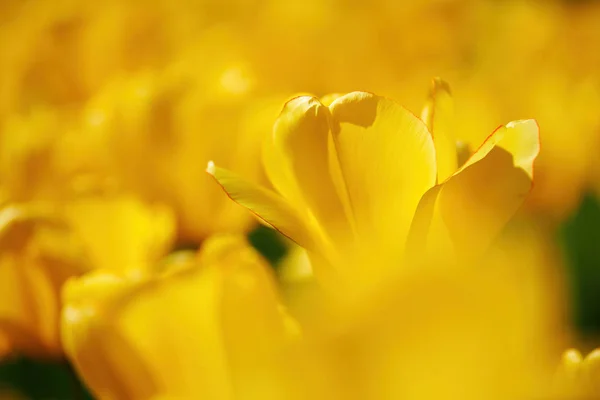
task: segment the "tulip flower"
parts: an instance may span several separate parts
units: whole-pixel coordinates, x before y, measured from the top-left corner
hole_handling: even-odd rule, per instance
[[[82,273],[87,268],[82,256],[73,245],[74,241],[70,232],[60,221],[44,210],[30,206],[4,206],[0,213],[0,359],[12,352],[20,352],[31,356],[44,357],[53,357],[61,354],[57,320],[60,306],[59,292],[62,284],[70,275]]]
[[[220,65],[205,76],[198,76],[188,68],[180,72],[176,64],[164,72],[157,71],[133,75],[108,86],[91,99],[84,111],[84,124],[81,131],[98,142],[99,152],[108,165],[110,175],[122,189],[136,193],[148,201],[164,203],[172,209],[175,215],[178,241],[186,243],[198,243],[213,232],[241,232],[249,229],[253,221],[247,214],[228,201],[205,173],[203,166],[213,157],[234,170],[244,172],[255,179],[261,179],[260,148],[265,123],[268,119],[248,112],[257,108],[256,104],[243,102],[245,93],[236,90],[246,90],[250,83],[241,70],[236,82],[221,82],[222,74],[235,72],[236,65]],[[195,65],[187,59],[185,65]]]
[[[325,280],[346,275],[366,281],[403,263],[406,257],[426,259],[440,255],[457,260],[475,261],[483,254],[494,238],[519,207],[530,190],[533,176],[533,163],[539,151],[538,126],[533,120],[511,122],[496,129],[465,163],[459,168],[447,123],[447,101],[439,98],[447,95],[442,86],[435,89],[428,112],[428,125],[392,100],[369,93],[355,92],[339,97],[327,106],[314,97],[301,96],[286,103],[265,146],[264,167],[275,191],[256,185],[212,163],[206,169],[234,201],[247,208],[261,219],[306,249],[310,254],[316,275]]]
[[[245,171],[258,180],[262,172],[258,156],[263,128],[247,96],[254,88],[254,73],[242,51],[238,36],[231,29],[213,28],[206,15],[214,12],[214,5],[154,0],[146,2],[111,0],[96,4],[70,0],[60,0],[54,5],[12,3],[2,7],[0,26],[0,44],[4,50],[0,60],[0,177],[10,200],[26,201],[52,198],[61,201],[84,180],[109,181],[123,191],[134,192],[147,201],[165,203],[175,211],[179,242],[196,244],[213,232],[240,232],[249,229],[252,219],[225,200],[204,173],[209,151],[224,165],[237,171]],[[239,144],[240,150],[222,149],[221,140]],[[17,45],[13,38],[20,37]]]
[[[135,274],[151,273],[144,268],[166,253],[173,237],[173,219],[171,214],[162,207],[152,207],[132,197],[122,196],[107,197],[88,197],[70,201],[60,207],[31,203],[7,205],[0,210],[0,358],[12,353],[22,353],[32,357],[54,357],[62,355],[62,347],[59,340],[58,321],[62,305],[60,295],[61,287],[67,279],[93,269],[103,269]]]
[[[232,235],[207,239],[197,256],[192,253],[175,253],[160,263],[155,274],[144,276],[97,271],[68,281],[63,292],[65,307],[62,314],[62,338],[67,354],[90,389],[99,398],[116,399],[149,399],[155,396],[226,399],[238,394],[253,395],[255,381],[267,379],[263,374],[271,367],[280,348],[298,334],[292,322],[282,311],[268,264],[242,239]]]
[[[122,1],[108,0],[101,3],[90,3],[73,0],[60,0],[53,4],[37,3],[26,4],[14,2],[1,11],[5,18],[0,25],[0,42],[4,50],[0,63],[0,116],[13,112],[22,113],[41,106],[72,107],[83,103],[117,75],[125,72],[156,67],[165,65],[177,50],[187,45],[187,41],[200,25],[197,14],[190,12],[189,7],[173,7],[173,3],[160,0],[152,0],[143,4],[133,1]],[[19,43],[10,38],[19,37]]]

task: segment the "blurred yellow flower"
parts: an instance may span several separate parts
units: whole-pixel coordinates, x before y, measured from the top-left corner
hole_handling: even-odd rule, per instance
[[[59,356],[62,352],[58,334],[58,317],[62,304],[59,296],[63,283],[70,277],[79,275],[91,269],[101,269],[139,274],[150,271],[144,269],[167,252],[173,238],[173,216],[162,207],[151,207],[132,197],[124,196],[82,198],[56,206],[40,203],[13,204],[4,206],[0,212],[0,348],[0,358],[9,353],[24,353],[31,356]]]
[[[457,100],[457,138],[471,144],[479,143],[485,134],[485,127],[491,127],[499,120],[516,116],[520,118],[535,116],[543,132],[543,149],[536,163],[536,183],[528,202],[528,209],[557,223],[577,206],[582,194],[593,182],[598,171],[596,148],[600,145],[600,116],[596,111],[600,105],[600,80],[598,51],[592,50],[600,46],[600,35],[595,27],[600,16],[600,7],[596,2],[552,1],[541,3],[533,1],[508,1],[504,2],[482,1],[477,11],[477,34],[472,36],[471,63],[462,67],[460,76],[452,80]]]
[[[223,84],[213,85],[218,78],[198,77],[188,70],[180,71],[176,65],[165,72],[149,72],[114,82],[89,102],[84,113],[84,133],[101,144],[101,157],[109,162],[110,174],[123,189],[137,193],[149,201],[158,201],[169,205],[176,214],[179,241],[197,243],[213,232],[239,232],[248,228],[252,220],[242,210],[226,201],[204,172],[203,165],[213,157],[234,170],[243,172],[254,179],[260,179],[262,171],[259,159],[260,145],[270,119],[245,117],[248,111],[254,107],[243,102],[244,96],[240,97],[238,91],[244,89],[240,70],[226,70]]]
[[[57,321],[60,307],[59,295],[62,284],[69,276],[83,272],[86,267],[69,231],[58,219],[44,210],[32,206],[12,205],[3,207],[0,211],[0,359],[11,352],[20,352],[32,356],[56,356],[61,353]]]
[[[159,0],[146,2],[111,0],[100,3],[87,3],[76,0],[59,0],[51,4],[6,1],[0,5],[0,121],[0,202],[7,218],[3,235],[11,239],[2,255],[2,285],[8,289],[0,291],[0,355],[21,351],[35,356],[62,353],[57,339],[57,313],[61,307],[57,295],[64,279],[92,269],[145,273],[155,260],[165,254],[175,241],[198,243],[212,231],[243,231],[253,221],[238,207],[225,199],[203,171],[207,161],[213,157],[234,170],[243,171],[254,179],[260,179],[261,167],[258,155],[265,120],[269,125],[277,111],[265,118],[253,111],[255,104],[246,101],[254,86],[253,75],[229,30],[208,28],[205,12],[211,6]],[[25,224],[21,221],[42,203],[46,214],[27,217],[27,224],[35,227],[25,240],[14,242],[15,226]],[[236,152],[222,145],[226,142],[240,146]],[[9,218],[13,208],[20,211]]]
[[[408,249],[415,260],[436,256],[472,261],[478,258],[521,204],[531,187],[534,160],[539,150],[538,126],[533,120],[512,122],[495,130],[466,163],[459,168],[455,147],[451,145],[450,132],[443,127],[448,101],[439,98],[446,91],[437,88],[427,112],[435,140],[424,123],[392,100],[357,91],[337,98],[328,107],[313,97],[297,97],[286,104],[264,149],[264,167],[277,193],[253,184],[210,162],[207,170],[233,199],[309,251],[316,275],[338,286],[346,279],[366,282],[400,265]]]
[[[74,0],[57,0],[51,4],[42,2],[27,3],[7,1],[13,5],[6,8],[0,28],[0,44],[4,50],[0,56],[0,117],[10,112],[25,112],[40,105],[70,107],[79,105],[108,82],[120,74],[147,68],[160,67],[166,64],[176,52],[188,44],[185,38],[198,31],[200,18],[197,13],[190,13],[184,2],[179,1],[179,7],[175,7],[172,1],[152,0],[148,2],[109,0],[99,3]]]
[[[160,395],[196,398],[226,399],[238,394],[253,396],[255,380],[265,381],[277,354],[283,345],[297,336],[297,330],[281,308],[269,267],[241,237],[224,236],[207,239],[197,256],[192,253],[175,253],[160,263],[161,271],[153,275],[137,276],[97,271],[69,281],[63,291],[65,306],[62,317],[62,338],[67,353],[90,388],[99,398],[122,399],[145,399]]]
[[[211,158],[254,179],[260,179],[261,169],[258,154],[262,137],[276,114],[266,119],[256,118],[255,103],[247,97],[255,88],[254,68],[249,65],[239,34],[207,17],[217,5],[184,1],[151,0],[147,2],[111,0],[100,3],[88,3],[75,0],[59,0],[50,6],[42,3],[7,3],[0,24],[0,44],[4,51],[0,55],[0,177],[3,187],[1,196],[13,201],[45,200],[62,201],[82,190],[82,186],[111,186],[127,192],[134,192],[145,200],[165,203],[175,211],[179,242],[196,244],[213,232],[228,231],[238,232],[248,229],[252,220],[236,206],[224,200],[205,173],[203,166]],[[239,145],[237,152],[222,143]]]

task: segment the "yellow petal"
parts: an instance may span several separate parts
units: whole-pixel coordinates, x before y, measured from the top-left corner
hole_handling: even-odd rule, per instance
[[[331,93],[322,97],[320,100],[322,104],[328,107],[336,100],[343,95],[339,93]]]
[[[262,160],[265,172],[272,186],[289,202],[297,206],[301,205],[303,201],[296,181],[290,169],[285,167],[285,156],[282,152],[277,150],[271,134],[263,140],[262,153]]]
[[[586,389],[590,395],[600,393],[600,348],[594,350],[587,355],[583,361],[582,366],[583,379],[585,379],[584,385],[587,385]]]
[[[446,256],[439,249],[438,244],[451,242],[455,257],[466,261],[475,259],[481,255],[521,205],[531,189],[532,179],[533,163],[539,151],[538,127],[534,120],[512,122],[496,130],[455,174],[425,195],[416,215],[411,233],[411,243],[415,245],[420,242],[423,246],[420,251],[442,257]]]
[[[222,345],[219,335],[215,311],[216,289],[211,280],[196,268],[192,270],[188,268],[165,278],[137,281],[133,278],[100,273],[71,281],[64,291],[65,305],[62,321],[62,336],[65,350],[89,388],[100,398],[129,399],[147,398],[154,394],[165,393],[176,395],[192,393],[196,384],[197,392],[209,398],[225,398],[228,389]]]
[[[262,220],[281,233],[305,248],[313,248],[314,244],[306,224],[301,218],[297,210],[292,207],[287,201],[275,192],[249,182],[227,170],[216,166],[210,161],[206,170],[218,183],[232,200],[249,210]]]
[[[398,104],[385,98],[362,92],[354,92],[336,99],[330,106],[333,122],[333,136],[341,171],[347,190],[361,244],[367,248],[371,256],[381,256],[383,263],[397,261],[402,252],[413,214],[422,195],[435,184],[436,174],[435,152],[431,136],[423,122]]]
[[[437,185],[426,193],[422,198],[415,213],[411,226],[406,245],[407,249],[406,253],[409,264],[417,264],[426,263],[430,265],[434,265],[438,262],[442,262],[442,265],[450,265],[456,258],[455,248],[450,236],[448,229],[440,215],[440,205],[437,199],[444,185]]]
[[[48,273],[43,267],[25,259],[4,256],[0,262],[0,335],[4,335],[10,351],[20,352],[32,356],[41,356],[59,352],[58,334],[57,330],[58,292],[49,278]]]
[[[514,121],[507,124],[504,136],[499,142],[499,146],[508,151],[513,157],[514,166],[522,169],[526,172],[530,179],[533,179],[534,162],[540,151],[540,138],[539,127],[536,120],[526,120]]]
[[[68,204],[65,209],[65,215],[69,224],[82,241],[92,265],[96,268],[119,270],[134,269],[149,265],[165,253],[173,240],[174,228],[174,218],[169,209],[159,206],[150,206],[133,197],[121,196],[113,198],[95,197],[79,199]]]
[[[552,390],[554,395],[567,398],[583,391],[581,375],[582,375],[582,364],[583,358],[580,352],[575,349],[568,349],[563,354],[559,365],[554,377],[552,384]]]
[[[157,384],[143,358],[142,350],[129,340],[127,331],[122,330],[117,320],[118,313],[129,292],[135,291],[138,285],[134,282],[129,282],[114,274],[97,271],[80,278],[69,280],[63,289],[63,301],[65,305],[62,312],[61,325],[61,337],[65,352],[90,390],[99,398],[122,399],[136,399],[147,398],[157,391]]]
[[[83,269],[80,264],[61,251],[61,245],[69,245],[68,235],[51,217],[37,208],[16,205],[3,208],[0,212],[0,337],[5,351],[16,351],[33,357],[46,356],[55,356],[61,354],[58,330],[59,296],[60,287],[69,276],[80,273]],[[58,243],[51,243],[49,237]]]
[[[236,390],[249,398],[253,398],[252,392],[259,389],[255,386],[257,377],[262,377],[264,382],[268,382],[269,372],[277,362],[277,356],[295,332],[289,331],[288,318],[281,307],[272,270],[262,258],[240,237],[232,236],[212,237],[204,244],[199,256],[200,263],[206,266],[218,280],[220,296],[217,305],[219,309],[219,321],[222,327],[224,345],[231,374]]]
[[[539,127],[536,120],[525,120],[513,121],[505,125],[500,127],[489,136],[480,147],[467,161],[460,169],[459,172],[478,162],[488,155],[496,146],[501,147],[512,155],[514,166],[520,168],[528,175],[530,179],[533,179],[533,164],[540,151],[540,144]]]
[[[65,309],[63,313],[63,339],[67,353],[93,392],[103,398],[125,399],[148,398],[155,395],[176,396],[190,396],[194,398],[230,398],[234,385],[242,389],[251,384],[246,378],[271,365],[271,353],[284,344],[287,333],[269,267],[243,238],[227,236],[207,239],[196,260],[184,257],[184,262],[171,257],[172,265],[166,265],[164,272],[155,277],[98,273],[70,282],[64,291]]]
[[[273,134],[273,142],[274,150],[280,154],[280,164],[274,167],[288,171],[285,184],[275,181],[275,186],[284,197],[291,198],[297,193],[300,197],[301,204],[296,203],[297,207],[310,213],[316,218],[322,228],[336,241],[338,235],[348,233],[349,229],[348,218],[343,207],[330,173],[329,141],[330,135],[330,116],[329,109],[320,103],[315,97],[301,96],[287,102],[274,125]]]
[[[303,201],[298,184],[294,176],[289,164],[286,151],[281,148],[281,140],[276,140],[276,135],[273,127],[269,135],[266,135],[263,141],[262,152],[262,159],[264,168],[267,176],[271,184],[283,197],[296,207],[300,207]],[[294,97],[287,102],[282,110],[280,107],[279,111],[271,121],[276,120],[286,111],[288,102],[297,101],[300,97]],[[303,98],[311,98],[308,95]]]
[[[433,137],[436,153],[438,182],[441,182],[453,174],[458,168],[456,142],[453,129],[454,110],[453,103],[448,84],[440,79],[434,79],[427,103],[422,112],[421,118],[426,124]]]

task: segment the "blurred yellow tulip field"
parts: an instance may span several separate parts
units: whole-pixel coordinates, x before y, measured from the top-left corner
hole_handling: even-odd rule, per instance
[[[0,399],[195,400],[600,400],[600,0],[107,0],[0,0]]]

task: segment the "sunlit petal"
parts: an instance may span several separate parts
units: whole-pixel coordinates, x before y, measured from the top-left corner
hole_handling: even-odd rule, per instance
[[[253,213],[262,220],[283,234],[302,246],[311,249],[314,245],[306,222],[302,220],[297,210],[296,210],[278,194],[270,190],[249,182],[229,171],[218,167],[211,162],[207,167],[207,171],[222,187],[230,198]]]
[[[458,166],[456,143],[453,130],[454,108],[448,84],[440,79],[434,79],[427,103],[422,112],[421,118],[426,124],[433,137],[435,147],[438,172],[438,182],[442,182],[456,171]]]
[[[423,122],[398,104],[385,98],[362,92],[354,92],[336,99],[330,106],[333,119],[333,134],[340,165],[340,170],[345,182],[361,243],[370,250],[372,255],[381,256],[389,262],[397,258],[402,252],[413,214],[423,193],[435,184],[436,174],[435,153],[432,138]]]
[[[539,151],[539,143],[538,130],[535,121],[530,120],[510,123],[497,129],[456,173],[424,196],[413,223],[415,229],[411,232],[411,240],[420,241],[429,254],[437,243],[447,243],[451,241],[454,254],[459,260],[472,260],[481,255],[522,204],[532,185],[533,162]],[[419,231],[428,235],[417,240],[412,235],[419,236]]]

